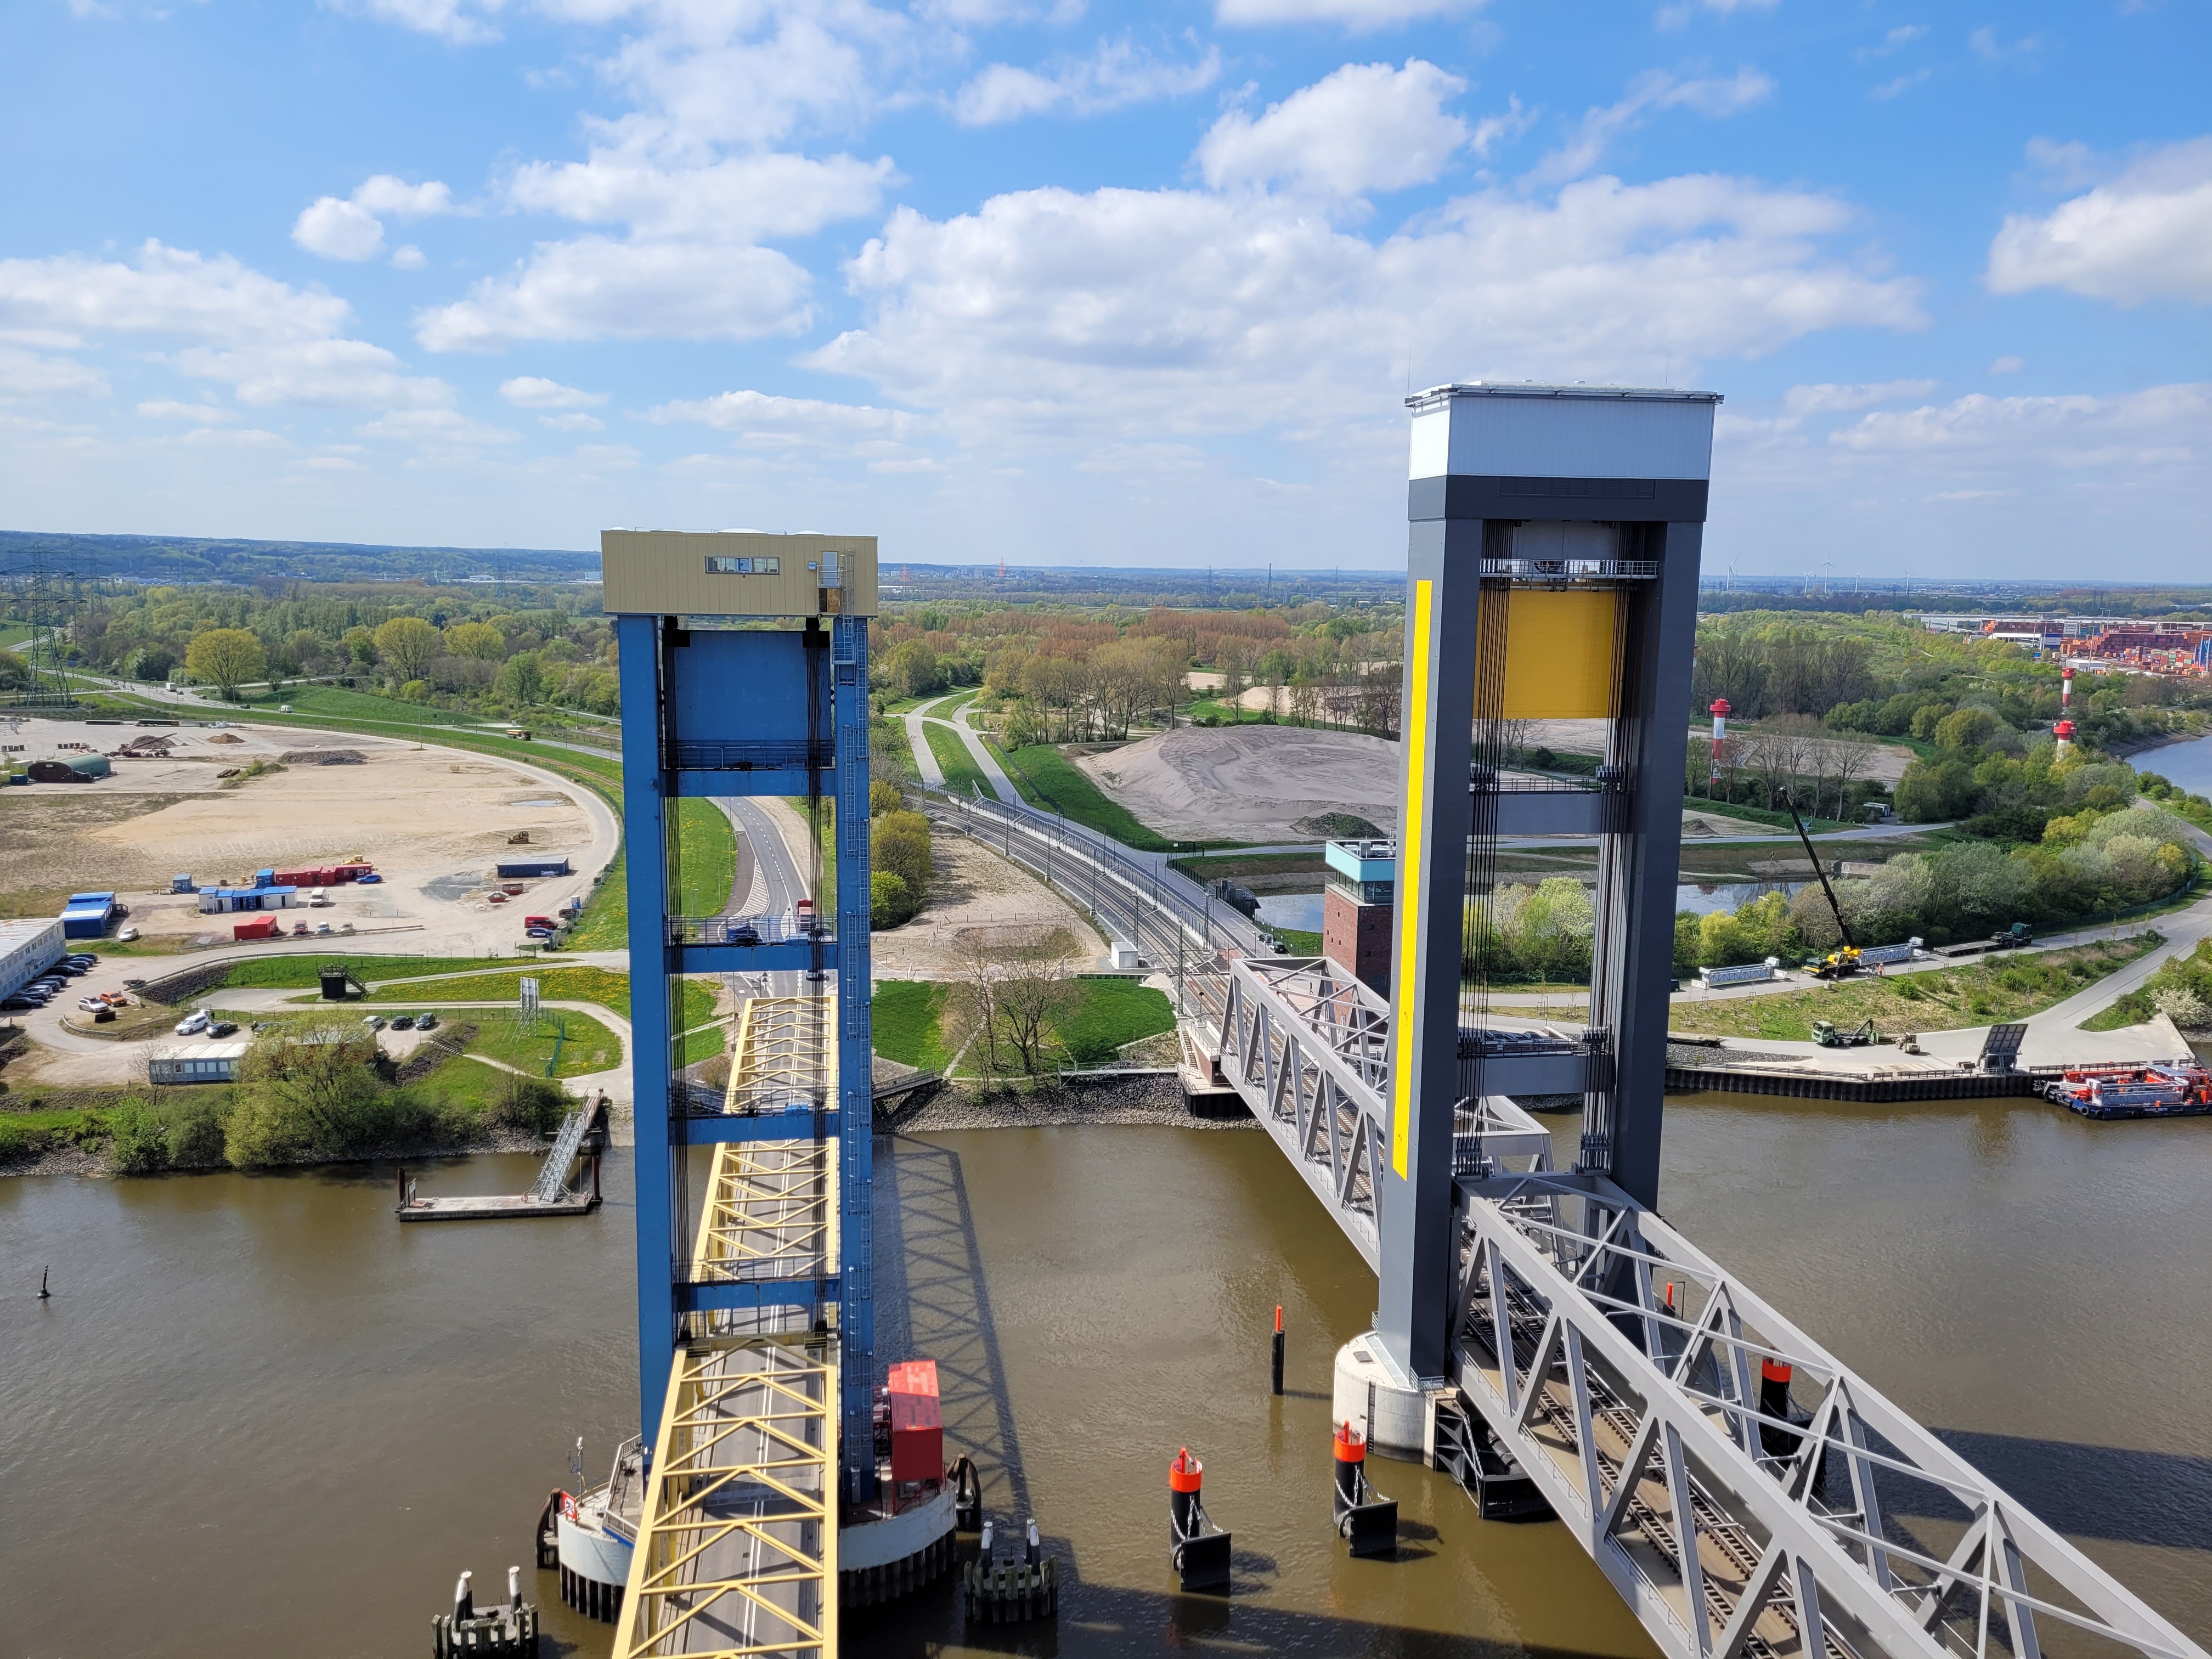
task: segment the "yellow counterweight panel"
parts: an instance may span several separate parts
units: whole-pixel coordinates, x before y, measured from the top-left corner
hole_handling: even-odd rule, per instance
[[[1503,600],[1509,605],[1505,672],[1501,714],[1505,719],[1610,718],[1616,711],[1615,639],[1620,594],[1613,588],[1518,588],[1484,591],[1484,606]]]

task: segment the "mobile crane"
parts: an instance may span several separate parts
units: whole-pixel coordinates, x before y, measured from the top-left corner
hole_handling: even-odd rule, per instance
[[[1823,866],[1814,848],[1790,791],[1784,789],[1783,798],[1838,928],[1842,944],[1810,969],[1814,978],[1838,981],[1861,972],[1861,956]]]

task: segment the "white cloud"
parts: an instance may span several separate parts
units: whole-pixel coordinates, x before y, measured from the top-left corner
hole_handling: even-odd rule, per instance
[[[149,240],[129,264],[71,254],[44,258],[0,260],[0,325],[88,336],[147,336],[189,341],[169,362],[188,377],[228,383],[246,404],[431,405],[450,401],[450,392],[439,380],[409,376],[394,354],[340,332],[351,316],[347,302],[315,285],[298,289],[253,270],[228,255],[208,257]]]
[[[2026,367],[2025,360],[2016,356],[2007,355],[1999,357],[1992,362],[1988,372],[1992,375],[2002,375],[2018,373]]]
[[[1927,396],[1936,391],[1938,383],[1930,380],[1908,380],[1872,384],[1824,384],[1793,386],[1784,395],[1784,407],[1794,415],[1854,410]]]
[[[1863,63],[1890,55],[1927,37],[1929,32],[1928,25],[1911,24],[1891,27],[1879,44],[1858,48],[1854,52],[1854,57]]]
[[[1701,359],[1754,356],[1830,326],[1923,327],[1916,283],[1869,274],[1824,254],[1820,240],[1850,227],[1852,212],[1833,198],[1712,176],[1631,186],[1607,178],[1571,185],[1547,202],[1493,191],[1460,199],[1379,245],[1343,233],[1278,197],[1172,191],[1036,190],[994,197],[975,212],[939,222],[903,208],[848,267],[849,284],[867,307],[866,323],[801,360],[811,367],[864,376],[902,405],[941,410],[961,429],[1032,444],[1067,428],[1182,433],[1324,423],[1387,411],[1402,386],[1408,342],[1420,342],[1419,377],[1647,379]]]
[[[299,214],[292,232],[293,240],[305,250],[327,258],[356,262],[371,259],[380,248],[385,230],[380,219],[352,202],[326,196],[319,198]]]
[[[390,264],[397,269],[411,270],[423,269],[427,264],[427,259],[419,246],[409,243],[395,249],[389,261]]]
[[[411,185],[392,175],[381,174],[370,177],[346,199],[325,195],[300,213],[291,233],[295,242],[307,251],[335,260],[358,262],[374,258],[381,248],[384,233],[383,215],[406,219],[460,213],[447,185],[435,180]],[[419,249],[402,249],[400,254],[413,253],[413,265],[422,263]],[[400,255],[395,255],[394,264],[403,263]]]
[[[1831,446],[1865,456],[1942,456],[1956,466],[1998,465],[2010,471],[2159,468],[2191,464],[2212,433],[2212,385],[2179,384],[2106,397],[2087,395],[1996,398],[1974,392],[1944,406],[1870,414],[1828,436]]]
[[[1282,183],[1296,189],[1341,197],[1399,189],[1435,179],[1472,135],[1466,122],[1444,112],[1443,105],[1465,90],[1465,82],[1419,58],[1409,58],[1401,70],[1385,64],[1348,64],[1276,104],[1255,118],[1237,109],[1223,115],[1199,144],[1196,158],[1206,183],[1216,189]]]
[[[1739,12],[1771,11],[1778,3],[1778,0],[1698,0],[1698,5],[1693,5],[1689,0],[1663,7],[1655,15],[1656,25],[1662,30],[1679,29],[1686,26],[1700,5],[1705,11],[1724,15],[1731,15]]]
[[[726,246],[711,243],[632,242],[589,236],[569,242],[541,244],[513,276],[480,280],[465,301],[418,311],[414,320],[417,340],[429,350],[495,349],[520,340],[688,338],[744,340],[800,331],[811,318],[807,271],[779,252],[757,246]]]
[[[1722,118],[1754,106],[1773,95],[1777,83],[1760,70],[1746,65],[1734,77],[1700,77],[1683,80],[1661,70],[1646,71],[1632,82],[1625,97],[1614,105],[1589,109],[1570,142],[1540,162],[1530,175],[1534,181],[1559,182],[1581,176],[1595,167],[1617,137],[1642,125],[1653,113],[1683,107],[1711,118]]]
[[[2008,215],[1991,244],[1985,281],[1996,294],[2016,294],[2045,287],[2132,306],[2162,298],[2212,303],[2212,137],[2202,137],[2151,151],[2111,180],[2061,204],[2046,216]]]
[[[109,388],[105,376],[100,370],[68,357],[42,356],[30,351],[0,345],[0,398],[39,398],[57,395],[105,395]]]
[[[473,447],[501,446],[519,441],[520,435],[511,430],[474,422],[450,409],[417,409],[389,411],[355,429],[362,436],[438,447],[465,446]]]
[[[927,422],[908,411],[813,399],[787,398],[743,389],[704,399],[672,401],[648,410],[647,418],[657,423],[699,422],[736,435],[750,445],[772,447],[852,442],[870,439],[901,440],[917,434]]]
[[[256,450],[276,449],[289,450],[297,447],[290,441],[276,434],[258,428],[203,427],[185,433],[176,441],[191,447]]]
[[[541,416],[538,418],[541,425],[551,429],[567,432],[598,432],[605,429],[605,422],[590,415],[578,410],[562,414]]]
[[[655,237],[704,236],[735,243],[763,237],[811,234],[832,222],[875,211],[884,188],[899,179],[888,156],[869,163],[845,155],[817,161],[795,154],[769,153],[732,157],[702,165],[668,166],[635,150],[596,150],[583,162],[533,162],[519,168],[506,185],[506,198],[514,206],[588,224],[629,223],[640,235]]]
[[[230,422],[239,418],[235,414],[218,405],[166,400],[141,401],[135,409],[141,418],[204,423]]]
[[[1334,23],[1351,32],[1363,32],[1478,10],[1486,0],[1217,0],[1216,20],[1224,26],[1257,26],[1282,24]]]
[[[437,37],[454,45],[482,44],[500,39],[499,32],[484,19],[469,13],[463,0],[360,0],[360,9],[370,16]],[[483,9],[495,12],[501,9],[500,0],[482,0]]]
[[[1091,57],[1061,61],[1042,73],[1004,64],[991,64],[962,87],[952,100],[954,117],[963,127],[994,125],[1057,110],[1079,115],[1101,112],[1139,102],[1182,96],[1204,89],[1219,76],[1219,49],[1210,47],[1198,61],[1187,64],[1160,60],[1140,50],[1126,37],[1119,41],[1102,40]]]
[[[519,376],[504,380],[499,386],[500,396],[516,407],[537,410],[572,410],[599,406],[608,401],[608,393],[586,392],[543,377]]]
[[[1868,94],[1869,99],[1877,101],[1890,101],[1930,79],[1933,70],[1924,67],[1899,76],[1870,88]]]
[[[1969,44],[1975,55],[1985,63],[2000,63],[2008,59],[2032,56],[2040,52],[2045,42],[2040,34],[2021,37],[2008,44],[2002,41],[1994,27],[1985,26],[1971,32]]]

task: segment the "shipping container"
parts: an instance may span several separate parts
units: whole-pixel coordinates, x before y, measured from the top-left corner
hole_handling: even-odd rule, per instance
[[[501,862],[496,867],[496,875],[502,878],[524,878],[560,877],[571,874],[569,861],[565,856],[556,859]]]
[[[174,894],[189,894],[195,890],[194,878],[189,873],[173,874],[171,892]]]
[[[264,917],[250,921],[234,925],[234,939],[240,941],[274,938],[279,935],[281,924],[273,917]]]

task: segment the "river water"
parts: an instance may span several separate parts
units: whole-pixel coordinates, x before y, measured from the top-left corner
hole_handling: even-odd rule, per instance
[[[603,1211],[586,1221],[403,1227],[392,1218],[389,1170],[115,1181],[0,1180],[0,1549],[12,1588],[0,1605],[0,1656],[417,1655],[460,1566],[491,1589],[519,1562],[562,1652],[605,1654],[610,1632],[562,1610],[551,1577],[532,1571],[532,1522],[580,1432],[595,1480],[633,1408],[629,1189],[617,1158]],[[994,1515],[1036,1517],[1072,1577],[1056,1632],[1024,1650],[1115,1656],[1180,1649],[1440,1659],[1513,1653],[1648,1656],[1651,1646],[1594,1567],[1558,1526],[1486,1524],[1441,1477],[1382,1462],[1376,1482],[1401,1502],[1405,1559],[1351,1562],[1327,1526],[1329,1357],[1369,1321],[1374,1282],[1267,1139],[1254,1133],[1092,1127],[953,1133],[882,1143],[878,1315],[883,1354],[939,1359],[951,1443],[978,1453]],[[1670,1218],[2198,1638],[2212,1634],[2212,1285],[2197,1231],[2212,1174],[2212,1121],[2095,1125],[2027,1101],[1875,1108],[1697,1095],[1668,1100],[1664,1208]],[[1228,1603],[1170,1593],[1164,1464],[1184,1443],[1206,1458],[1208,1509],[1237,1535],[1237,1584]],[[1010,1650],[1003,1634],[969,1647],[946,1594],[848,1615],[845,1650],[871,1658]],[[488,1157],[429,1168],[425,1190],[516,1190],[531,1161]],[[1267,1333],[1280,1300],[1291,1334],[1288,1398],[1267,1395]],[[56,1298],[33,1297],[48,1262]]]
[[[2158,774],[2186,792],[2212,796],[2212,736],[2153,748],[2130,757],[2130,763],[2136,770]]]

